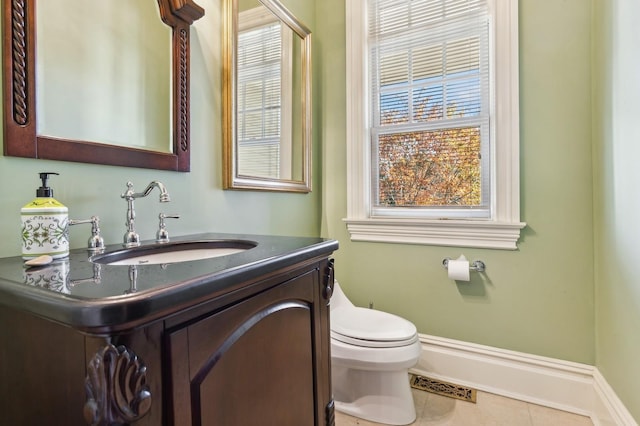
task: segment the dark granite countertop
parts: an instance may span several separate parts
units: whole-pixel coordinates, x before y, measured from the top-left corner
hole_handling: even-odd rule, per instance
[[[137,326],[200,302],[215,294],[221,294],[241,282],[249,281],[264,274],[316,258],[327,257],[339,247],[337,241],[318,238],[209,233],[172,238],[172,242],[210,240],[247,240],[257,243],[256,247],[231,255],[179,263],[129,266],[123,265],[100,265],[90,261],[91,253],[85,249],[72,250],[68,258],[43,267],[25,269],[22,257],[0,258],[0,304],[31,313],[72,327],[84,332],[99,333]],[[120,245],[106,246],[105,253],[124,248]],[[146,241],[142,245],[154,245],[154,241]]]

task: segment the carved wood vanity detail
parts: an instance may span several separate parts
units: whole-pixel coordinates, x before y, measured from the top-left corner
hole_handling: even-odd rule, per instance
[[[87,424],[94,425],[126,424],[134,422],[146,415],[150,408],[153,399],[146,381],[146,367],[131,350],[123,346],[116,347],[108,344],[94,355],[88,366],[88,370],[85,385],[87,399],[84,408],[84,416]]]
[[[333,261],[329,257],[337,247],[337,242],[314,239],[320,244],[313,247],[303,244],[294,250],[283,246],[282,256],[243,269],[226,265],[208,268],[209,260],[178,264],[139,266],[139,292],[125,295],[126,285],[122,285],[107,301],[87,298],[93,288],[104,291],[128,276],[126,266],[103,266],[101,284],[79,284],[85,289],[66,294],[17,283],[17,270],[12,275],[5,272],[23,266],[19,258],[0,259],[0,411],[3,423],[15,425],[42,425],[43,419],[56,419],[57,424],[80,425],[216,425],[233,426],[258,425],[332,426],[335,422],[330,379],[329,298],[333,281]],[[75,266],[81,275],[90,267],[85,250],[73,250],[70,260],[72,280]],[[162,294],[164,274],[179,274],[185,270],[185,282]],[[158,288],[148,288],[150,278],[158,279]],[[267,240],[262,256],[273,254]],[[56,303],[68,304],[55,311],[51,305]]]

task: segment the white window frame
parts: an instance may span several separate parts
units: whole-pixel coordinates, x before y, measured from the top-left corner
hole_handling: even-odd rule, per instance
[[[363,241],[516,250],[521,229],[527,224],[520,222],[519,141],[518,0],[487,0],[493,25],[490,36],[492,47],[490,80],[494,87],[493,96],[494,106],[490,120],[494,123],[492,131],[493,141],[491,148],[492,161],[491,178],[491,217],[487,219],[472,218],[458,219],[432,219],[393,217],[371,217],[371,157],[368,126],[370,118],[367,70],[367,0],[350,0],[346,2],[347,74],[347,217],[345,221],[352,241]]]

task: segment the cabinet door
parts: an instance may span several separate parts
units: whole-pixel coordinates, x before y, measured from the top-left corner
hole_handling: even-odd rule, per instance
[[[322,350],[317,347],[320,341],[321,320],[314,304],[318,293],[318,273],[314,270],[222,310],[170,334],[168,338],[171,371],[169,380],[171,384],[170,418],[175,425],[260,426],[300,426],[321,424],[316,419],[316,407],[321,371],[317,354]]]

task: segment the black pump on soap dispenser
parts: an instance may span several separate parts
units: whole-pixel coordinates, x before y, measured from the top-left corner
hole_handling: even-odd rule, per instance
[[[36,190],[36,198],[21,209],[22,233],[22,259],[31,259],[46,254],[58,259],[69,255],[68,231],[68,208],[53,198],[53,189],[46,184],[50,175],[59,175],[54,172],[41,172],[39,175],[43,185]]]
[[[47,184],[50,175],[59,175],[58,173],[52,172],[40,172],[39,175],[43,185],[36,190],[36,196],[39,198],[53,198],[53,190]]]

